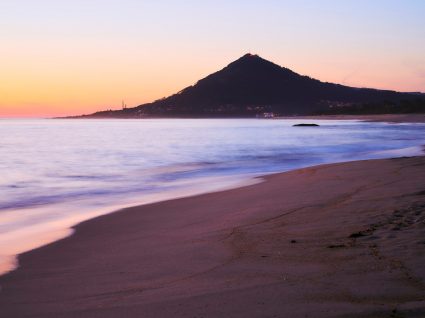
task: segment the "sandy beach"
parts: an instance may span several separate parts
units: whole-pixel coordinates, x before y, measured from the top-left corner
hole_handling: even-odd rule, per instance
[[[425,157],[408,158],[362,161],[318,166],[269,176],[261,183],[237,189],[129,208],[79,224],[73,236],[21,255],[19,269],[0,278],[0,317],[315,317],[425,317],[425,180]]]

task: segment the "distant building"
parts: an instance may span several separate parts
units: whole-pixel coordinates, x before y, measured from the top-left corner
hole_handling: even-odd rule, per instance
[[[256,118],[274,118],[275,116],[275,114],[271,112],[263,112],[265,113],[257,114],[256,113]]]

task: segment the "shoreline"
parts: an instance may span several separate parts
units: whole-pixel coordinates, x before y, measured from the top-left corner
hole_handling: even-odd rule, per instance
[[[362,115],[346,114],[324,115],[299,115],[277,116],[270,119],[289,119],[293,120],[302,119],[312,119],[335,120],[358,120],[370,122],[408,123],[425,123],[425,113],[408,113],[404,114],[376,114]],[[26,119],[24,120],[42,119],[65,120],[85,119],[86,120],[103,120],[107,119],[126,120],[141,120],[145,119],[149,120],[154,119],[214,119],[220,120],[227,119],[263,119],[265,118],[249,117],[141,117],[139,118],[133,117],[77,117],[69,116],[71,117],[28,117],[24,118],[18,117],[0,117],[0,120],[19,120]]]
[[[143,312],[145,317],[183,317],[193,313],[216,316],[220,313],[232,317],[242,316],[260,308],[271,315],[289,311],[291,317],[302,317],[301,313],[317,313],[316,317],[325,317],[330,308],[336,315],[387,311],[391,306],[400,310],[425,310],[424,303],[417,300],[424,296],[423,281],[425,274],[419,267],[423,254],[406,254],[400,246],[407,237],[417,240],[418,229],[407,220],[400,230],[393,231],[385,220],[389,217],[398,222],[395,209],[423,216],[421,208],[413,205],[425,203],[422,193],[425,176],[425,157],[369,160],[321,165],[264,176],[265,182],[233,189],[127,208],[80,223],[76,227],[73,235],[19,256],[21,265],[17,270],[0,277],[1,294],[0,305],[10,317],[71,317],[77,313],[79,317],[113,317],[127,313],[136,316]],[[387,271],[379,258],[395,258],[404,265]],[[236,298],[236,308],[231,309],[225,297]],[[380,287],[383,282],[391,290],[383,294]],[[354,295],[341,297],[347,288]],[[371,291],[358,286],[356,282],[366,284]],[[396,251],[390,250],[395,241],[399,243]],[[366,273],[371,267],[374,273],[373,278]],[[414,244],[421,253],[424,245]],[[330,265],[326,258],[330,258],[335,262]],[[323,293],[313,293],[318,287]],[[352,215],[353,209],[362,213]],[[412,279],[405,278],[406,270]],[[288,299],[283,305],[281,297]],[[113,305],[119,299],[120,306]]]
[[[185,117],[72,117],[46,118],[44,119],[65,120],[74,120],[78,119],[89,120],[103,120],[107,119],[116,120],[143,120],[166,119],[208,119],[226,120],[227,119],[284,119],[293,120],[304,119],[327,120],[356,120],[370,122],[406,123],[425,123],[425,113],[408,113],[406,114],[381,114],[359,115],[340,114],[336,115],[298,115],[278,116],[270,118],[258,117]]]
[[[375,114],[371,115],[325,115],[303,116],[290,116],[276,117],[276,119],[301,119],[324,120],[358,120],[368,122],[376,122],[399,123],[425,123],[425,114]]]
[[[46,207],[51,210],[58,209],[65,209],[63,213],[63,217],[56,219],[52,222],[53,226],[43,233],[37,230],[36,226],[25,232],[26,231],[14,231],[7,235],[3,235],[0,241],[0,248],[2,252],[0,256],[0,276],[7,272],[16,268],[16,261],[14,256],[64,237],[68,236],[72,231],[71,227],[85,220],[101,215],[112,213],[121,208],[136,205],[142,202],[145,204],[164,200],[164,195],[156,195],[154,200],[145,200],[143,195],[140,200],[134,200],[131,198],[117,202],[110,202],[94,209],[89,210],[82,208],[78,208],[77,218],[74,214],[68,216],[67,211],[71,208],[65,205],[63,206],[59,203],[56,205]],[[191,191],[191,189],[185,189],[180,194],[167,196],[165,192],[165,199],[181,197],[193,195],[200,191]],[[387,153],[385,157],[399,156],[399,153]],[[214,189],[200,192],[208,192],[220,190],[223,186],[219,186]],[[404,155],[408,156],[417,155],[409,150]],[[29,212],[37,211],[37,208],[33,208]],[[294,118],[304,118],[302,117],[287,118],[294,121]],[[247,181],[251,176],[244,176]],[[332,118],[337,120],[346,118]],[[202,184],[211,184],[207,181]],[[7,221],[8,216],[3,215]],[[11,244],[8,242],[16,242],[16,244]],[[47,208],[43,206],[39,210]],[[35,233],[35,235],[32,234],[28,235],[28,233]],[[318,118],[322,120],[327,118]],[[333,161],[339,161],[334,159]],[[61,226],[59,223],[63,223]],[[15,235],[15,232],[19,232]]]
[[[61,240],[73,235],[75,232],[75,227],[84,222],[128,208],[156,203],[210,193],[238,188],[262,182],[262,176],[247,176],[236,176],[233,181],[228,177],[212,177],[204,179],[194,180],[194,184],[189,187],[185,187],[142,196],[143,199],[133,201],[125,203],[111,205],[91,210],[83,215],[73,216],[60,220],[56,226],[51,228],[49,232],[45,233],[41,233],[29,243],[18,242],[19,248],[9,248],[8,253],[2,254],[0,260],[0,277],[18,269],[19,267],[19,255],[36,250],[44,246]],[[212,183],[208,186],[199,186],[200,181]],[[2,239],[0,246],[6,246],[7,239]],[[60,205],[53,208],[61,209]],[[220,186],[215,184],[219,182]]]

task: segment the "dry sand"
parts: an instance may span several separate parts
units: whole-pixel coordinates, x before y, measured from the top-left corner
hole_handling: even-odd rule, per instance
[[[0,317],[7,317],[262,317],[425,317],[425,157],[364,161],[318,166],[266,177],[266,182],[242,188],[131,208],[82,223],[76,227],[75,235],[20,256],[20,269],[0,278]]]

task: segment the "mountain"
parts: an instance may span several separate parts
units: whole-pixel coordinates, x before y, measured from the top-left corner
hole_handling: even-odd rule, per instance
[[[246,54],[219,71],[200,80],[194,85],[166,98],[132,108],[104,111],[77,117],[110,117],[129,118],[152,117],[252,117],[272,112],[276,115],[299,115],[323,113],[331,113],[336,110],[340,113],[353,108],[366,107],[370,104],[384,106],[386,110],[390,104],[399,106],[402,102],[420,99],[425,112],[425,94],[417,93],[401,93],[393,91],[362,88],[355,88],[321,81],[305,76],[300,75],[286,68],[282,67],[253,54]]]

